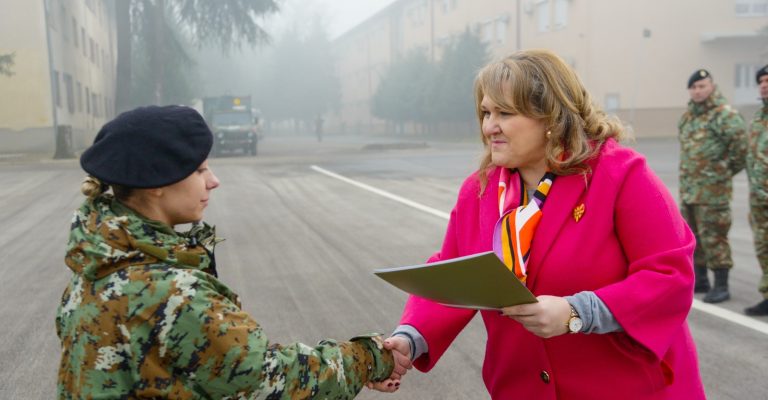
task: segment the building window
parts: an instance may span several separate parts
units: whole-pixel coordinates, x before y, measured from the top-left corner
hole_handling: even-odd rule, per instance
[[[63,2],[60,3],[59,15],[61,23],[61,31],[62,37],[66,43],[69,39],[68,29],[66,27],[67,23],[66,12],[65,6]]]
[[[95,50],[95,43],[93,39],[89,37],[89,41],[90,47],[89,45],[90,53],[90,60],[93,62],[95,62],[94,56]]]
[[[617,93],[607,93],[605,96],[605,112],[609,114],[615,114],[620,108],[620,95]]]
[[[413,26],[419,26],[423,25],[426,17],[427,11],[427,4],[426,0],[423,0],[418,2],[406,12]]]
[[[489,22],[482,25],[482,41],[487,43],[491,43],[493,41],[494,37],[494,27],[493,22]]]
[[[85,89],[86,109],[86,113],[89,114],[91,113],[90,92],[90,91],[88,87],[86,85]]]
[[[72,24],[73,38],[74,46],[77,48],[79,45],[77,24],[76,20],[73,16],[72,19]]]
[[[550,30],[550,5],[548,0],[537,0],[536,7],[536,11],[538,22],[538,32],[546,32]]]
[[[53,75],[54,84],[53,93],[55,101],[57,107],[61,107],[60,85],[59,78],[59,72],[54,70]]]
[[[98,96],[94,93],[92,91],[91,95],[91,99],[92,113],[94,117],[99,117],[98,106]]]
[[[563,28],[567,26],[568,20],[568,16],[569,4],[570,0],[554,0],[554,29]]]
[[[758,86],[755,79],[756,73],[761,66],[749,63],[740,63],[735,65],[735,70],[734,79],[735,77],[734,86],[737,89],[754,89],[756,90]]]
[[[507,30],[508,21],[504,19],[500,19],[496,21],[496,42],[502,44],[506,42]]]
[[[736,0],[735,5],[735,12],[736,16],[741,17],[757,17],[768,16],[768,0]]]
[[[87,45],[86,36],[85,32],[84,27],[81,27],[81,40],[83,52],[83,54],[86,58],[87,56]]]
[[[63,74],[63,78],[65,86],[67,101],[67,108],[70,114],[73,114],[75,111],[75,100],[73,84],[72,76],[68,74]]]
[[[57,29],[53,7],[54,7],[53,2],[52,0],[45,0],[45,4],[46,20],[48,26],[51,30],[56,31]]]
[[[444,14],[450,12],[456,8],[457,0],[442,0],[441,3],[441,7],[442,11]]]
[[[77,96],[77,104],[78,112],[83,112],[83,102],[82,87],[81,83],[78,81],[76,82]]]

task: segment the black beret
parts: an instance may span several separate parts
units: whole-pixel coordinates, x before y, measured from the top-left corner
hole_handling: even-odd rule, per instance
[[[711,75],[707,70],[703,69],[698,69],[691,75],[688,81],[688,85],[687,88],[691,88],[695,82],[706,78],[711,77]]]
[[[201,115],[192,108],[181,106],[150,106],[137,108],[123,113],[102,127],[91,146],[80,157],[81,166],[89,174],[106,183],[115,184],[132,188],[154,188],[166,186],[182,180],[193,173],[208,156],[212,146],[213,138],[210,130]]]
[[[768,75],[768,65],[766,65],[761,68],[757,70],[756,75],[756,81],[759,85],[760,81],[760,78],[763,76]]]

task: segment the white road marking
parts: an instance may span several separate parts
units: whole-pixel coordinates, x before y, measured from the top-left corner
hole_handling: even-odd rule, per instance
[[[405,198],[371,186],[351,179],[327,170],[313,164],[310,168],[318,172],[328,176],[342,181],[406,205],[447,220],[450,216],[450,214],[421,204]],[[692,308],[697,310],[728,321],[754,330],[761,333],[768,335],[768,323],[763,322],[729,310],[694,299],[693,301]]]
[[[401,203],[425,212],[445,219],[449,219],[450,214],[415,202],[363,183],[351,179],[324,169],[313,164],[310,168],[318,172],[358,187],[369,191],[379,195]]]

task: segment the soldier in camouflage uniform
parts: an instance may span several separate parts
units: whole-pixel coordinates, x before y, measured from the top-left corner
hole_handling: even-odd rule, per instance
[[[411,364],[399,356],[398,364],[377,335],[363,335],[344,343],[326,339],[314,347],[298,343],[283,346],[269,341],[258,323],[242,310],[237,295],[216,277],[213,253],[217,239],[212,227],[200,222],[211,191],[220,184],[206,164],[212,141],[210,132],[197,112],[186,107],[146,107],[122,114],[102,128],[93,145],[81,156],[81,164],[89,175],[82,189],[88,198],[74,214],[65,263],[75,273],[63,294],[56,320],[57,333],[61,340],[62,353],[58,378],[58,397],[62,399],[162,398],[177,399],[352,399],[366,383],[400,377]],[[173,225],[194,222],[190,232],[176,233]],[[396,390],[400,382],[390,380],[390,391]],[[103,193],[108,187],[106,181],[114,194]]]
[[[762,270],[762,275],[758,288],[759,292],[763,295],[764,300],[753,306],[745,309],[746,315],[763,316],[768,315],[768,64],[757,71],[756,78],[763,104],[762,108],[757,111],[750,128],[749,143],[749,149],[747,155],[747,170],[750,188],[750,223],[753,230],[755,249],[759,264]]]
[[[696,237],[697,244],[694,254],[696,278],[695,292],[706,292],[704,302],[718,303],[729,299],[728,274],[733,265],[730,246],[727,237],[732,221],[730,206],[732,195],[732,176],[744,169],[746,148],[745,127],[744,120],[736,110],[730,107],[715,86],[708,71],[698,70],[689,78],[688,85],[691,100],[679,123],[680,159],[680,189],[681,211]],[[715,281],[711,288],[707,275],[707,269],[713,270]]]

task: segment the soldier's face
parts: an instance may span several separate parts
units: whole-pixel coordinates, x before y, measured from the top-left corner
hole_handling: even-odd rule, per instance
[[[491,159],[494,165],[510,168],[524,169],[541,167],[545,168],[546,129],[542,122],[522,115],[514,114],[501,110],[489,97],[484,97],[481,103],[481,109],[483,113],[482,131],[491,151]]]
[[[220,182],[209,167],[206,159],[198,168],[195,172],[183,180],[168,186],[161,188],[159,203],[158,205],[165,222],[171,226],[203,220],[203,211],[207,207],[211,191],[219,186]]]
[[[764,99],[768,99],[768,75],[763,75],[759,80],[759,85],[760,97]]]
[[[691,98],[694,102],[699,103],[703,102],[711,95],[715,88],[714,84],[710,78],[706,78],[695,82],[693,84],[688,90]]]

